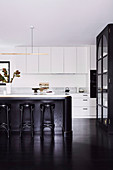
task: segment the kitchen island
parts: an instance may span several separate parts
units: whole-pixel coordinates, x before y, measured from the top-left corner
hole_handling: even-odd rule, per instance
[[[55,134],[63,132],[64,136],[64,137],[68,137],[72,135],[72,120],[71,101],[71,96],[69,95],[64,95],[66,94],[60,95],[54,94],[49,95],[27,94],[15,94],[5,95],[1,94],[0,97],[0,103],[4,104],[5,103],[10,104],[11,106],[10,116],[11,126],[11,130],[12,132],[16,132],[19,131],[20,119],[20,114],[19,105],[25,103],[31,103],[35,104],[34,115],[34,132],[39,133],[40,133],[40,104],[44,101],[52,101],[54,104],[55,102],[54,120],[55,124]]]

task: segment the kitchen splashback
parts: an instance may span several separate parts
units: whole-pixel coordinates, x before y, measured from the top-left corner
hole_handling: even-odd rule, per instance
[[[12,94],[33,94],[34,92],[31,87],[12,87]],[[60,94],[65,93],[65,88],[67,87],[50,87],[49,89],[53,91],[58,94]],[[79,88],[75,87],[68,87],[70,91],[69,90],[69,94],[78,93],[79,93]],[[6,89],[6,86],[0,86],[0,94],[3,94]],[[88,92],[87,89],[88,88],[83,88],[84,90],[84,92]]]

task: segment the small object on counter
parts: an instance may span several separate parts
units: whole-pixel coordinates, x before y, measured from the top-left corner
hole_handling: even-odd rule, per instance
[[[39,86],[42,87],[49,88],[49,83],[47,82],[43,82],[45,83],[39,83]]]
[[[79,89],[79,93],[84,93],[84,89],[80,88]]]
[[[70,90],[69,87],[66,87],[65,90],[65,94],[69,94]]]
[[[54,92],[52,90],[48,89],[46,90],[46,94],[54,94]]]
[[[40,89],[40,94],[46,94],[46,92],[49,88],[49,83],[47,82],[43,82],[39,83],[39,88],[40,86],[39,91]]]
[[[32,88],[33,91],[34,89],[34,94],[35,94],[39,93],[36,91],[40,89],[41,88],[34,88],[36,87]]]

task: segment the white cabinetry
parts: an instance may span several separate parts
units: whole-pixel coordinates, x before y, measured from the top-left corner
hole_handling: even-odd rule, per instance
[[[52,47],[51,50],[51,72],[54,73],[63,73],[63,48],[61,47]]]
[[[27,55],[27,73],[38,73],[38,55]],[[33,53],[38,53],[38,48],[36,47],[33,48]],[[32,51],[31,47],[27,47],[27,53],[31,53],[32,52],[31,49]]]
[[[91,47],[91,51],[90,56],[91,56],[90,69],[95,70],[96,68],[96,45],[92,45]]]
[[[90,64],[89,66],[90,60],[90,54],[89,47],[38,47],[34,47],[33,50],[34,53],[48,53],[48,55],[24,55],[16,56],[14,57],[16,65],[16,69],[17,67],[23,73],[72,73],[87,74],[90,69]],[[17,47],[15,52],[26,53],[31,53],[31,47]],[[92,60],[91,62],[93,62]],[[8,57],[9,59],[9,56]]]
[[[76,73],[76,48],[74,47],[64,47],[64,72],[67,73]]]
[[[77,69],[77,73],[88,73],[88,67],[89,63],[88,65],[89,56],[88,58],[89,53],[87,52],[89,52],[88,47],[77,47],[77,65],[76,63]]]
[[[21,55],[15,56],[17,55],[14,56],[15,60],[15,65],[16,69],[20,70],[21,73],[25,73],[26,71],[26,55]],[[16,47],[15,50],[16,53],[26,53],[26,48],[24,47]]]
[[[39,73],[50,73],[51,69],[50,68],[51,59],[50,54],[50,48],[48,47],[39,47],[39,53],[48,53],[48,55],[39,55]]]
[[[88,94],[74,94],[76,95],[72,95],[72,118],[96,118],[96,99],[91,99]]]

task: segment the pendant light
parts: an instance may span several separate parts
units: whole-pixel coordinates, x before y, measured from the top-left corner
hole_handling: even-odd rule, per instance
[[[12,53],[0,53],[0,55],[48,55],[48,53],[33,53],[33,34],[34,26],[30,26],[31,32],[31,53],[14,53],[16,52]]]

